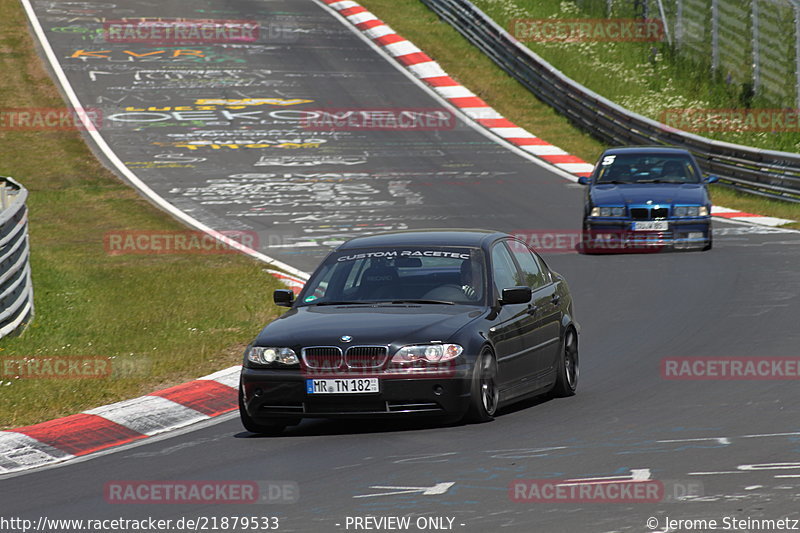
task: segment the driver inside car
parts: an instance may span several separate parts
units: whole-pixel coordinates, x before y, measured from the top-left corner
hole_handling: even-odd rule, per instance
[[[474,301],[480,298],[479,290],[481,283],[479,272],[475,272],[476,268],[473,265],[473,259],[463,261],[460,268],[461,288],[467,298]]]

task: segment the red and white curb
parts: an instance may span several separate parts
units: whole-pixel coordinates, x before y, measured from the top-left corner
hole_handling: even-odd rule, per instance
[[[506,119],[475,94],[457,82],[444,71],[439,64],[412,43],[402,37],[377,17],[355,1],[349,0],[318,0],[337,12],[415,76],[428,85],[431,89],[474,121],[499,138],[536,157],[560,169],[577,176],[588,176],[593,169],[593,165],[536,136]],[[736,221],[769,226],[778,226],[795,221],[741,212],[718,206],[712,206],[712,215],[718,217]]]
[[[279,280],[292,290],[296,294],[298,294],[304,285],[306,281],[298,277],[289,275],[284,272],[279,271],[270,269],[265,269],[266,273],[267,272]]]
[[[0,432],[0,475],[12,473],[69,460],[116,446],[129,443],[183,427],[227,413],[238,408],[237,394],[240,366],[235,366],[186,383],[152,393],[145,396],[100,407],[62,418],[38,424]]]
[[[775,227],[794,222],[793,220],[784,219],[775,217],[764,216],[750,213],[743,212],[733,209],[717,206],[712,206],[711,212],[713,216],[726,219],[755,224]]]

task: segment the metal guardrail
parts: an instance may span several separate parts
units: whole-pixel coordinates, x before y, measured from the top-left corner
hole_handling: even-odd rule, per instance
[[[28,220],[26,203],[28,192],[21,184],[9,178],[0,177],[0,338],[13,333],[20,333],[32,319],[34,313],[33,292],[29,256]]]
[[[568,118],[580,128],[588,131],[608,144],[619,145],[662,144],[679,146],[687,149],[695,155],[704,172],[719,176],[722,184],[751,193],[800,203],[800,154],[766,150],[714,140],[675,129],[626,109],[573,81],[517,40],[468,0],[420,0],[485,53],[538,97]]]

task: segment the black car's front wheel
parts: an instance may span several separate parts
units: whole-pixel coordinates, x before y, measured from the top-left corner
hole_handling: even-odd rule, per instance
[[[283,432],[286,427],[290,425],[296,425],[297,421],[292,420],[282,421],[277,421],[267,424],[257,422],[248,414],[244,405],[243,394],[240,386],[238,397],[239,414],[242,424],[247,431],[257,434],[270,435],[277,435]]]
[[[574,329],[570,327],[565,331],[564,346],[558,364],[556,371],[556,380],[552,390],[553,396],[560,397],[566,397],[574,395],[576,391],[578,382],[579,370],[578,342],[577,335]]]
[[[475,363],[473,368],[469,410],[465,418],[466,421],[476,423],[486,422],[493,419],[499,403],[499,391],[496,385],[497,367],[494,356],[489,349],[485,348]]]

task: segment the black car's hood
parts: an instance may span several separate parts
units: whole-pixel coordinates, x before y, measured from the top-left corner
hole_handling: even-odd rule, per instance
[[[680,204],[703,205],[707,203],[705,187],[701,184],[621,184],[617,185],[611,184],[599,184],[591,188],[592,203],[599,206],[610,205],[643,204],[651,200],[657,204]]]
[[[433,341],[447,342],[458,330],[485,312],[484,308],[474,306],[418,304],[377,304],[352,306],[304,306],[293,309],[265,327],[256,339],[255,344],[261,346],[341,346],[371,344],[386,345],[398,342],[407,343],[419,343]],[[343,335],[351,336],[352,340],[346,344],[341,341]]]

